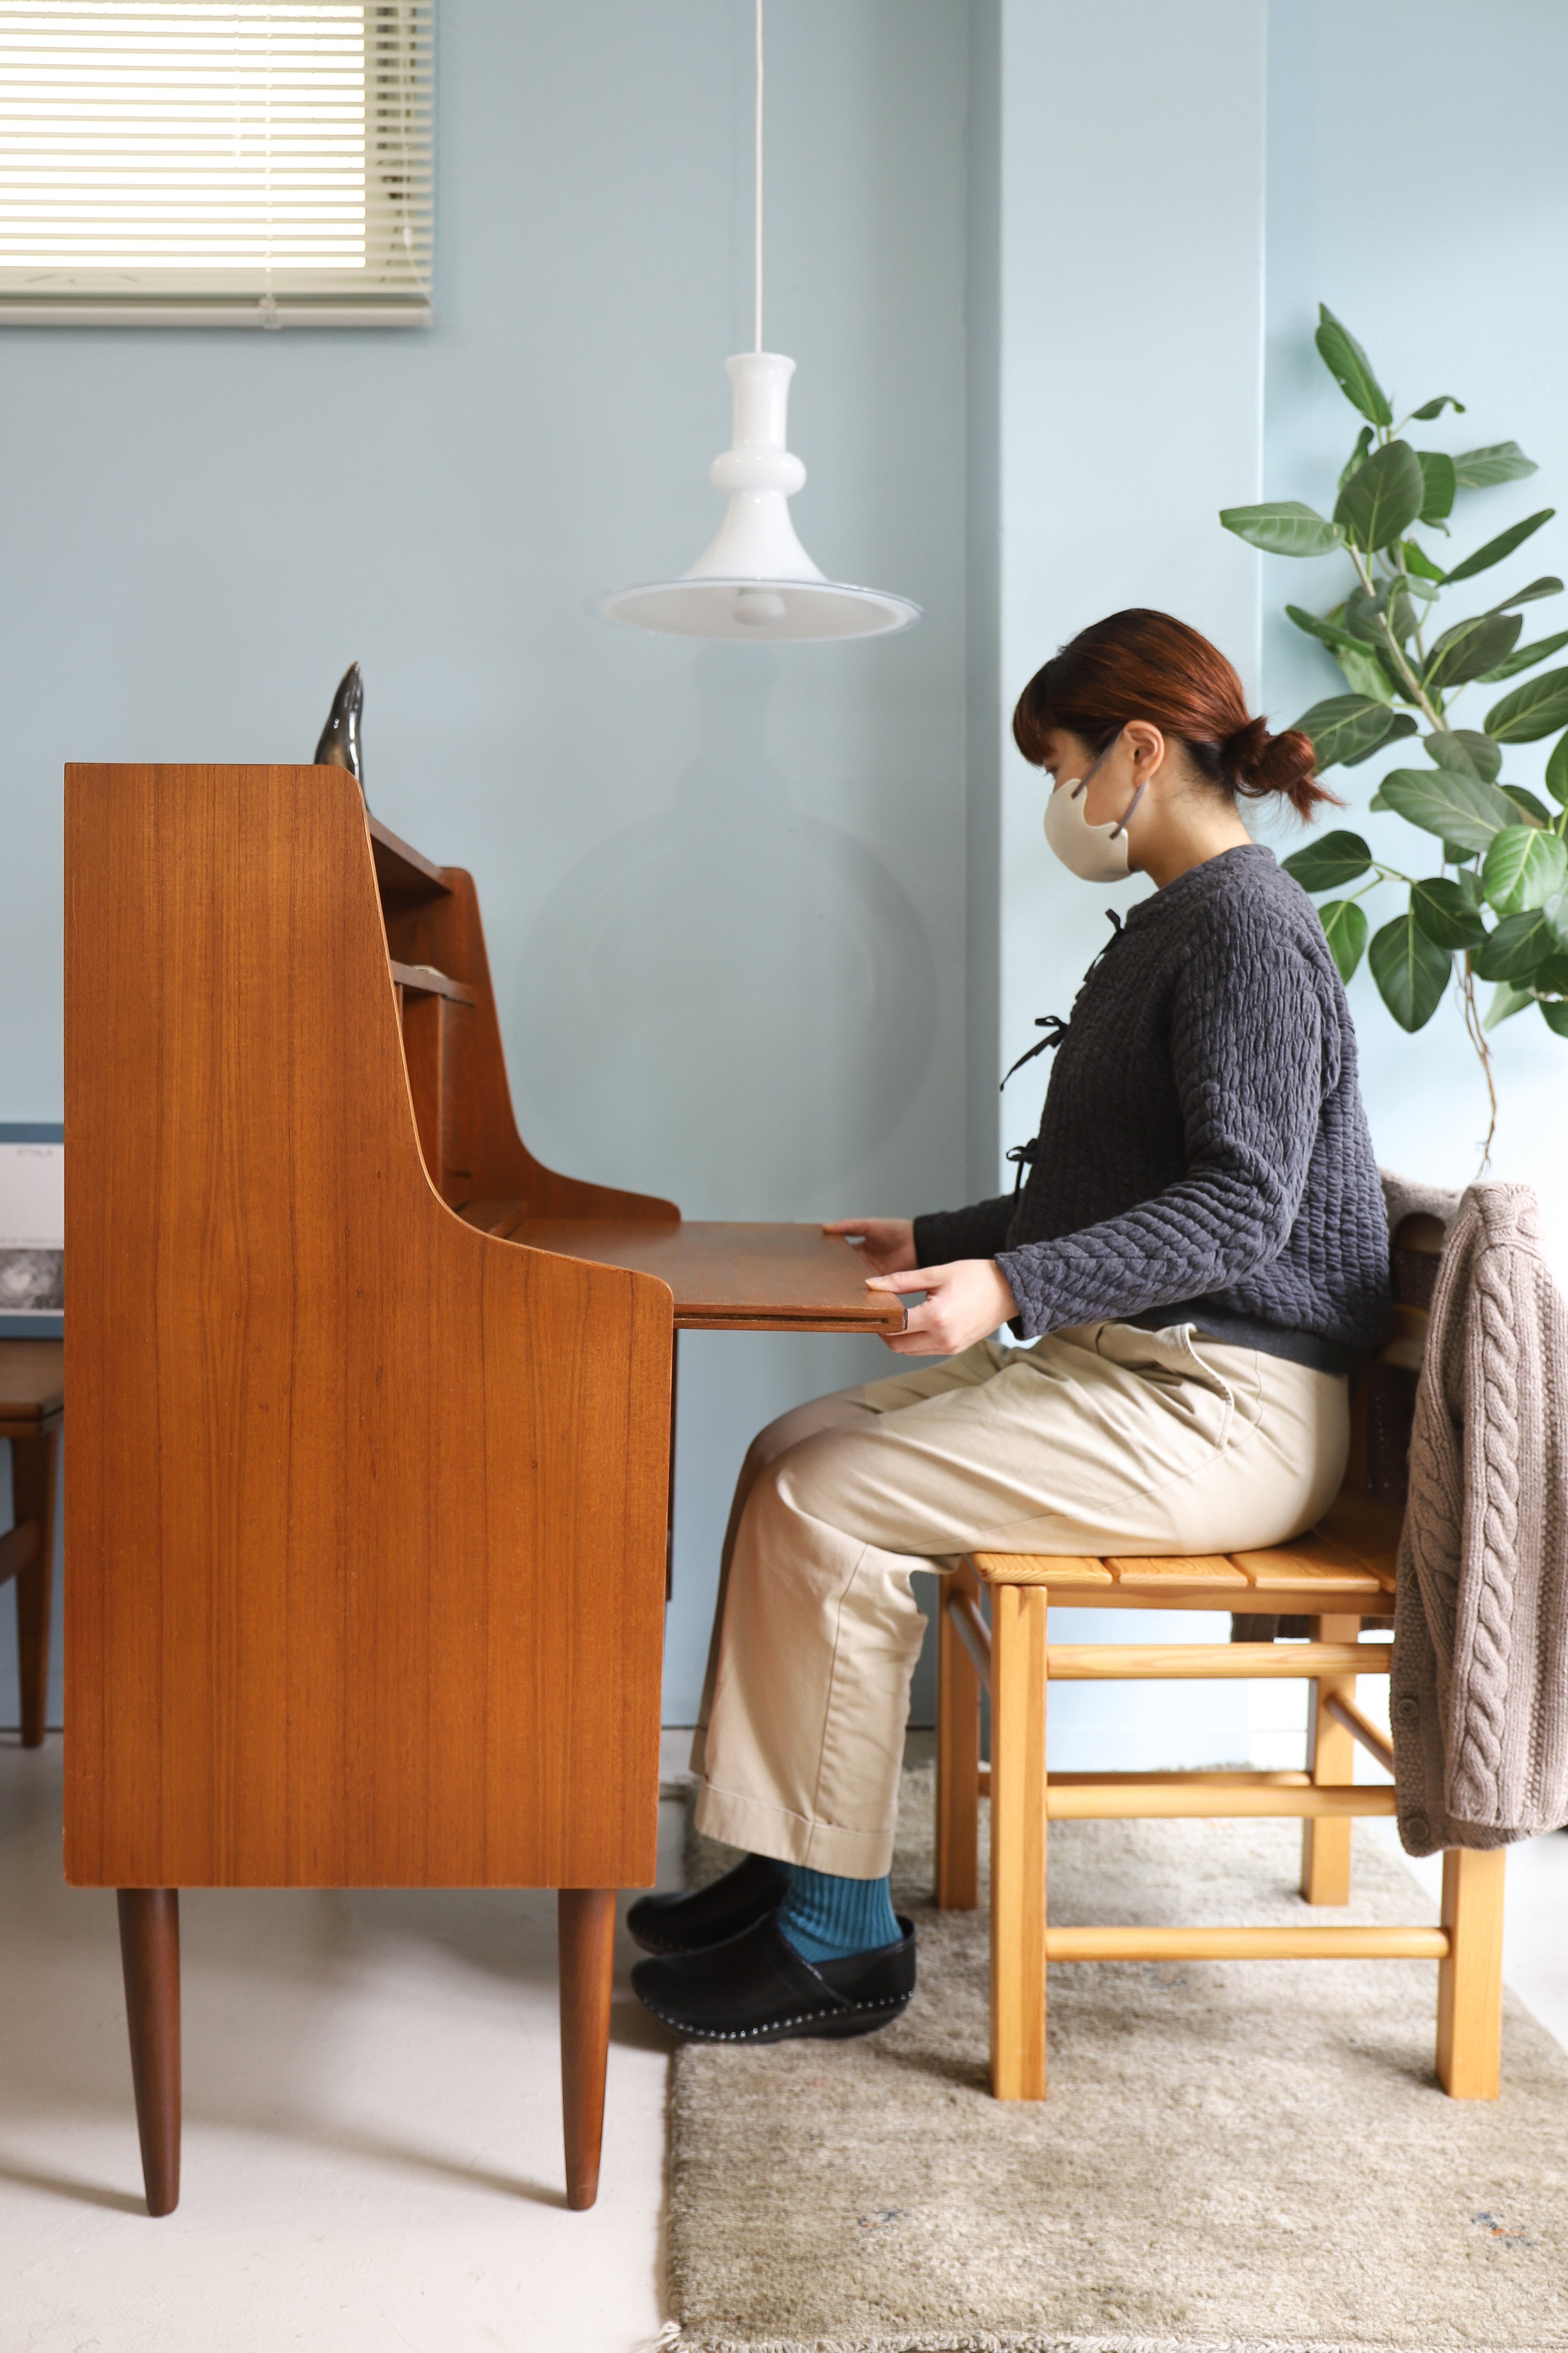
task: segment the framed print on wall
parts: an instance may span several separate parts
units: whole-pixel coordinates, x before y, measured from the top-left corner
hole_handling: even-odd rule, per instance
[[[0,1123],[0,1338],[63,1337],[64,1261],[63,1126],[57,1123]]]

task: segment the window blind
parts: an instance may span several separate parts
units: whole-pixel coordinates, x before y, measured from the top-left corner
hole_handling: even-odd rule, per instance
[[[0,323],[422,323],[429,320],[433,248],[432,0],[0,0]]]

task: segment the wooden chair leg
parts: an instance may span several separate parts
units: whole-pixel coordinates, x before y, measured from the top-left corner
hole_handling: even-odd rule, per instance
[[[33,1522],[39,1535],[33,1562],[19,1572],[16,1582],[16,1609],[23,1746],[38,1746],[44,1741],[47,1696],[54,1553],[55,1508],[58,1440],[58,1430],[50,1429],[33,1438],[16,1438],[11,1440],[14,1519],[18,1529]]]
[[[1456,2099],[1496,2099],[1500,2083],[1502,1947],[1506,1850],[1479,1851],[1451,1849],[1443,1853],[1442,1918],[1451,1940],[1449,1955],[1439,1965],[1436,2066],[1441,2086]]]
[[[979,1805],[980,1686],[978,1673],[948,1615],[946,1605],[949,1583],[979,1601],[979,1580],[966,1565],[942,1580],[938,1650],[938,1710],[935,1808],[935,1904],[940,1908],[974,1909],[978,1904],[978,1809]]]
[[[1346,1819],[1303,1820],[1300,1894],[1311,1905],[1345,1905],[1351,1895],[1352,1820]],[[1352,1734],[1327,1713],[1327,1699],[1334,1693],[1354,1704],[1358,1680],[1352,1675],[1315,1680],[1309,1687],[1308,1768],[1316,1785],[1344,1786],[1353,1782],[1355,1742]],[[1357,1617],[1330,1616],[1310,1620],[1311,1639],[1321,1641],[1355,1641],[1362,1623]]]
[[[181,2039],[178,1894],[174,1888],[119,1890],[119,1920],[133,2084],[148,2211],[155,2218],[174,2210],[179,2197],[181,2117]]]
[[[998,1585],[993,1590],[991,1823],[991,2068],[993,2094],[1000,2100],[1039,2100],[1046,2096],[1047,1654],[1047,1592],[1040,1587]]]
[[[613,1976],[615,1891],[561,1889],[558,1897],[558,1926],[562,2081],[568,2207],[575,2211],[590,2209],[596,2200],[600,2166]]]

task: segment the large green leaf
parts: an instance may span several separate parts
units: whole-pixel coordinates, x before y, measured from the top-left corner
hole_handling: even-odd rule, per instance
[[[1387,602],[1386,616],[1391,635],[1402,648],[1429,615],[1417,613],[1415,601],[1402,579],[1397,579],[1392,584]]]
[[[1549,1027],[1560,1037],[1568,1038],[1568,1003],[1560,998],[1553,1001],[1540,998],[1541,1010]]]
[[[1489,904],[1503,916],[1540,907],[1557,897],[1568,881],[1568,848],[1555,834],[1527,825],[1512,825],[1500,831],[1488,847],[1481,871],[1482,886]]]
[[[1536,828],[1551,828],[1554,822],[1552,814],[1539,798],[1525,788],[1517,785],[1502,782],[1499,786],[1528,823]]]
[[[1384,643],[1384,618],[1392,583],[1385,581],[1370,592],[1358,583],[1349,592],[1342,608],[1344,626],[1349,633],[1359,641],[1375,646]]]
[[[1366,694],[1348,694],[1328,698],[1315,704],[1292,723],[1295,728],[1307,734],[1312,743],[1319,770],[1376,750],[1391,732],[1393,715],[1385,706]]]
[[[1219,519],[1223,526],[1245,541],[1270,554],[1297,557],[1317,556],[1330,551],[1340,543],[1333,524],[1300,501],[1276,501],[1220,511]]]
[[[1511,440],[1464,452],[1454,459],[1457,481],[1460,488],[1491,487],[1525,477],[1539,470],[1534,461],[1530,460],[1516,441]]]
[[[1414,824],[1470,854],[1485,850],[1502,828],[1518,823],[1517,808],[1498,787],[1473,776],[1448,769],[1397,769],[1382,778],[1378,799]]]
[[[1344,765],[1353,767],[1386,750],[1395,742],[1416,733],[1418,723],[1413,715],[1407,712],[1392,713],[1384,733],[1374,743],[1369,744],[1363,749],[1342,755]]]
[[[1482,1022],[1482,1029],[1489,1032],[1537,1000],[1532,990],[1527,987],[1518,987],[1507,982],[1497,985]]]
[[[1424,492],[1418,520],[1427,526],[1445,522],[1452,511],[1457,485],[1455,462],[1451,456],[1439,452],[1416,452],[1424,480]]]
[[[1395,691],[1383,662],[1372,647],[1347,638],[1346,644],[1333,648],[1333,657],[1352,693],[1389,704],[1393,702]]]
[[[1479,907],[1460,882],[1443,876],[1421,880],[1411,887],[1411,913],[1419,928],[1435,945],[1450,952],[1477,946],[1486,936],[1486,926]]]
[[[1489,609],[1496,613],[1513,608],[1521,605],[1562,593],[1564,582],[1554,576],[1547,575],[1531,582],[1522,590],[1500,601]]]
[[[1335,889],[1359,879],[1372,865],[1372,853],[1362,837],[1346,830],[1335,830],[1282,860],[1283,868],[1308,892]]]
[[[1568,951],[1550,957],[1538,967],[1532,986],[1553,995],[1568,995]]]
[[[1487,733],[1503,744],[1538,741],[1568,726],[1568,669],[1559,669],[1532,679],[1499,702],[1486,715]]]
[[[1568,908],[1562,897],[1548,904],[1505,916],[1472,959],[1475,971],[1483,979],[1521,984],[1530,981],[1541,966],[1568,946]]]
[[[1323,903],[1318,911],[1329,947],[1343,982],[1348,985],[1358,965],[1366,944],[1368,923],[1364,911],[1355,901],[1344,900]]]
[[[1490,670],[1479,674],[1483,682],[1500,682],[1531,667],[1568,646],[1568,631],[1518,648]]]
[[[1425,736],[1423,742],[1436,765],[1475,775],[1489,782],[1496,781],[1503,763],[1501,747],[1479,731],[1458,729],[1435,732]]]
[[[1559,740],[1549,758],[1544,772],[1544,780],[1548,789],[1560,804],[1568,805],[1568,733]]]
[[[1448,572],[1447,584],[1453,585],[1476,575],[1504,559],[1554,516],[1555,510],[1543,510],[1510,527]],[[1524,600],[1515,597],[1510,602],[1515,604]]]
[[[1315,334],[1316,346],[1327,367],[1354,406],[1374,425],[1385,427],[1392,423],[1392,409],[1373,374],[1364,350],[1325,305],[1320,305],[1320,322]]]
[[[1446,574],[1431,561],[1416,541],[1408,540],[1404,543],[1402,552],[1406,570],[1411,575],[1431,584],[1441,585],[1446,579]]]
[[[1432,691],[1446,691],[1487,673],[1510,653],[1523,626],[1521,615],[1514,614],[1481,615],[1460,622],[1438,638],[1424,670],[1424,683]]]
[[[1452,958],[1425,935],[1408,913],[1384,926],[1371,939],[1369,964],[1381,995],[1398,1023],[1407,1031],[1416,1032],[1430,1019],[1441,999],[1452,969]]]
[[[1345,484],[1336,501],[1334,520],[1356,547],[1368,552],[1381,550],[1401,537],[1421,512],[1426,483],[1418,459],[1408,444],[1395,439],[1376,449]]]
[[[1423,405],[1411,413],[1413,421],[1432,421],[1440,416],[1445,406],[1452,407],[1457,414],[1465,413],[1465,404],[1451,396],[1441,396]]]
[[[1365,461],[1374,438],[1373,426],[1367,425],[1361,428],[1353,448],[1337,480],[1336,492],[1342,488],[1350,477]]]
[[[1364,650],[1360,642],[1343,627],[1331,618],[1315,616],[1294,605],[1289,604],[1284,608],[1287,616],[1298,628],[1317,638],[1326,646],[1335,649],[1345,648],[1358,654]]]

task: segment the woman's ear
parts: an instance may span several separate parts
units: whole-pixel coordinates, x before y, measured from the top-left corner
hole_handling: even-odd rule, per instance
[[[1166,758],[1167,741],[1161,730],[1149,722],[1134,720],[1126,723],[1123,730],[1123,738],[1130,749],[1139,782],[1151,781],[1160,771]]]

